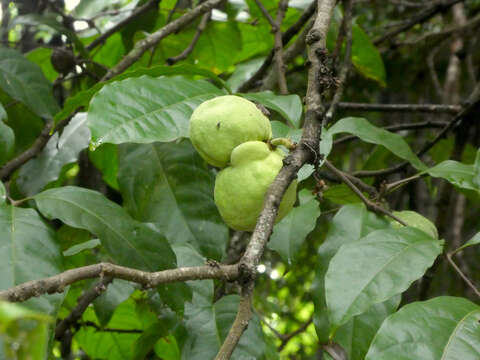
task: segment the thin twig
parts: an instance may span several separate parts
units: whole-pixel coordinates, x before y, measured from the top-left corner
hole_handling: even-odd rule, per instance
[[[178,55],[173,57],[169,57],[166,61],[168,65],[173,65],[178,62],[186,58],[191,54],[195,47],[201,35],[205,29],[211,16],[211,12],[207,12],[207,13],[203,15],[199,25],[192,40],[188,46]]]
[[[64,291],[65,287],[71,284],[82,280],[104,276],[121,279],[137,283],[142,285],[146,288],[152,288],[162,284],[180,281],[208,279],[214,279],[235,280],[238,276],[238,265],[229,265],[186,267],[182,268],[170,269],[157,272],[148,272],[109,263],[99,263],[69,270],[54,276],[38,280],[33,280],[16,286],[6,290],[0,291],[0,299],[15,302],[24,301],[32,297],[36,297],[45,294],[60,293]]]
[[[307,330],[307,328],[311,325],[313,321],[313,317],[310,317],[308,321],[307,321],[294,331],[290,333],[283,335],[281,339],[281,344],[277,347],[278,352],[282,351],[283,349],[288,343],[291,339],[303,332]]]
[[[143,333],[143,330],[137,329],[130,329],[110,328],[102,328],[95,323],[90,321],[87,321],[79,323],[80,326],[86,326],[95,328],[97,331],[102,332],[120,333],[131,334],[139,334]]]
[[[480,292],[467,276],[465,275],[452,259],[451,254],[447,253],[446,257],[448,261],[454,269],[478,297],[480,298]]]
[[[283,45],[281,28],[281,24],[285,15],[285,13],[288,7],[288,0],[280,0],[277,13],[275,21],[271,16],[268,11],[263,5],[260,0],[255,0],[255,2],[270,25],[274,34],[274,54],[273,58],[275,62],[276,72],[276,76],[280,93],[285,95],[288,94],[288,89],[286,80],[285,75],[285,65],[283,59]]]
[[[130,15],[106,31],[98,37],[85,47],[88,52],[92,50],[99,45],[105,42],[111,35],[115,34],[118,30],[122,28],[140,16],[146,13],[152,9],[157,8],[160,0],[151,0],[139,8],[138,8]]]
[[[367,209],[372,211],[376,213],[386,215],[397,221],[402,225],[407,226],[407,224],[392,213],[381,206],[370,200],[366,198],[362,192],[353,183],[343,172],[335,167],[327,159],[324,164],[331,171],[345,183],[360,199],[366,205]]]
[[[344,0],[344,21],[346,41],[345,55],[344,60],[341,67],[336,90],[333,99],[327,112],[323,120],[322,126],[327,126],[332,120],[336,112],[338,104],[343,96],[345,81],[346,81],[351,64],[352,38],[352,0]]]
[[[77,323],[77,322],[90,304],[106,290],[107,286],[114,280],[110,277],[105,277],[98,282],[95,286],[87,291],[77,299],[77,304],[70,314],[58,323],[55,329],[55,338],[60,341],[66,330]]]
[[[282,36],[282,44],[287,44],[301,29],[312,16],[316,10],[318,0],[314,0],[306,10],[302,14],[295,24],[290,27]],[[239,87],[238,92],[245,92],[256,86],[257,82],[259,82],[265,75],[271,64],[273,60],[275,51],[272,49],[265,59],[260,67],[250,78]]]
[[[435,138],[426,143],[416,154],[419,157],[423,155],[428,151],[450,131],[455,126],[475,109],[476,109],[480,102],[480,82],[479,82],[463,105],[461,110],[435,137]],[[364,170],[353,173],[354,176],[359,177],[382,176],[389,175],[405,168],[410,163],[406,161],[389,168],[377,170]]]
[[[391,125],[382,127],[383,129],[394,132],[395,131],[412,130],[416,130],[428,128],[443,128],[449,123],[444,121],[433,121],[427,120],[427,121],[415,123],[408,123],[395,125]],[[359,138],[354,135],[348,135],[343,137],[339,138],[333,142],[334,146],[348,142]]]
[[[28,161],[38,155],[43,149],[46,145],[48,141],[53,134],[62,130],[69,123],[73,116],[73,115],[61,121],[53,128],[53,120],[48,120],[45,125],[40,134],[31,146],[26,150],[0,168],[0,180],[4,182],[9,179],[13,172],[19,168]]]
[[[412,112],[419,113],[443,113],[456,114],[461,110],[461,106],[457,105],[429,104],[376,104],[362,103],[338,102],[338,108],[344,110],[355,110],[367,112],[393,112],[408,113]]]
[[[378,45],[386,40],[388,40],[397,35],[408,30],[414,26],[422,23],[427,21],[437,14],[445,11],[457,3],[461,2],[466,0],[441,0],[435,2],[432,6],[420,12],[416,15],[411,17],[408,22],[374,40],[374,44]]]

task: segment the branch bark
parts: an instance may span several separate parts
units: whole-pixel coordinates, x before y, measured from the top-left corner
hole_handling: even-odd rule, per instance
[[[109,277],[121,279],[134,282],[142,285],[146,288],[152,288],[162,284],[170,283],[180,281],[208,279],[220,279],[232,281],[238,278],[239,273],[237,265],[200,266],[171,269],[157,272],[148,272],[109,263],[101,263],[72,269],[51,277],[43,279],[30,281],[6,290],[0,291],[0,298],[12,302],[18,302],[22,301],[45,294],[60,293],[64,291],[65,287],[75,282],[87,279],[101,277]]]

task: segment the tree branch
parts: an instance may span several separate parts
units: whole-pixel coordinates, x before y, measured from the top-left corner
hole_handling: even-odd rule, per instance
[[[456,114],[461,110],[461,106],[457,105],[429,104],[378,104],[360,103],[338,102],[338,108],[344,110],[355,110],[369,112],[404,112],[408,113],[412,112],[421,113],[445,113]]]
[[[129,16],[118,23],[114,26],[109,29],[91,42],[91,43],[85,46],[86,50],[90,51],[99,45],[104,42],[112,35],[132,21],[154,8],[158,7],[160,0],[151,0],[139,8],[138,8]]]
[[[174,57],[169,57],[166,61],[168,65],[173,65],[178,62],[186,58],[191,54],[195,47],[201,35],[205,29],[211,16],[211,12],[208,12],[203,15],[199,25],[191,42],[180,54]]]
[[[53,128],[53,120],[48,120],[45,125],[40,134],[34,142],[31,147],[26,150],[0,168],[0,180],[4,181],[8,180],[12,173],[41,152],[46,145],[48,141],[54,133],[62,130],[69,123],[73,116],[72,114],[71,116],[65,119],[60,122]]]
[[[317,0],[314,0],[306,10],[302,14],[295,24],[285,31],[285,32],[282,36],[282,44],[287,44],[295,34],[297,34],[316,10],[317,6]],[[245,82],[239,87],[238,92],[245,92],[249,90],[254,87],[256,83],[266,75],[267,71],[273,60],[275,52],[274,50],[271,50],[264,61],[259,69]]]
[[[374,45],[378,45],[386,40],[390,39],[395,36],[410,29],[411,28],[416,25],[427,21],[437,14],[445,11],[457,3],[465,1],[466,0],[440,0],[435,2],[432,6],[420,12],[416,15],[411,17],[408,22],[374,40]]]
[[[238,342],[248,322],[247,312],[245,303],[250,304],[250,299],[253,289],[257,267],[267,242],[272,232],[274,223],[282,197],[290,184],[296,176],[298,171],[306,161],[318,160],[318,148],[321,131],[321,122],[324,111],[323,100],[320,83],[321,79],[320,70],[325,68],[326,52],[326,36],[336,0],[318,0],[318,9],[314,24],[307,37],[308,57],[310,64],[307,87],[305,123],[301,139],[297,147],[284,159],[282,168],[269,188],[265,196],[264,205],[245,253],[239,263],[240,281],[244,285],[243,299],[235,320],[216,359],[229,359],[234,347]]]
[[[36,297],[45,294],[59,293],[63,292],[65,287],[75,282],[87,279],[101,277],[111,277],[131,281],[142,285],[146,288],[152,288],[162,284],[170,283],[180,281],[208,279],[213,279],[234,280],[238,277],[239,273],[237,265],[202,266],[171,269],[155,272],[148,272],[109,263],[99,263],[65,271],[63,273],[43,279],[30,281],[6,290],[0,291],[0,298],[8,301],[17,302],[24,301],[32,297]]]
[[[224,0],[207,0],[179,18],[171,22],[142,40],[137,42],[132,50],[126,55],[123,58],[118,64],[108,71],[106,75],[100,81],[106,81],[123,72],[135,62],[149,49],[154,46],[165,37],[177,31],[190,23],[199,16],[209,11],[214,7],[220,4]]]

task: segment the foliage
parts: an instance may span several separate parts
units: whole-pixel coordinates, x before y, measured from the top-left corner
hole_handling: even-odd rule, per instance
[[[275,50],[274,30],[255,0],[225,1],[141,51],[143,45],[194,8],[197,1],[83,1],[71,9],[71,1],[2,1],[0,37],[0,292],[24,283],[107,262],[146,273],[209,265],[213,271],[225,263],[238,264],[251,233],[235,232],[224,223],[214,202],[215,177],[220,173],[197,153],[188,136],[191,113],[204,101],[224,95],[237,95],[254,102],[270,121],[274,138],[287,138],[299,145],[308,115],[307,86],[312,85],[304,27],[297,28],[283,49],[288,95],[279,90],[275,58],[260,78],[243,87]],[[480,359],[479,267],[480,159],[479,84],[478,1],[466,1],[442,10],[429,8],[432,2],[392,1],[354,2],[352,26],[346,26],[349,0],[338,2],[330,20],[327,42],[328,54],[318,54],[332,83],[321,91],[326,107],[340,87],[344,94],[330,123],[324,123],[319,146],[307,150],[316,156],[298,171],[295,208],[276,224],[258,267],[253,299],[253,315],[231,359],[329,359],[329,347],[337,346],[351,359]],[[226,339],[243,298],[242,283],[212,276],[154,286],[122,277],[112,279],[102,272],[97,280],[96,274],[18,304],[0,301],[0,359],[120,359],[213,360]],[[439,240],[413,227],[403,226],[389,218],[405,209],[433,220]],[[313,2],[290,0],[279,29],[286,35]],[[75,65],[61,70],[50,57],[60,49],[74,55]],[[429,9],[433,15],[382,40],[389,30],[405,24]],[[263,0],[263,6],[273,20],[277,18],[278,1]],[[391,106],[390,110],[370,111],[353,105],[378,103]],[[393,109],[398,104],[439,104],[427,109]],[[343,60],[352,61],[345,84],[340,84]],[[108,73],[130,58],[135,60],[111,78]],[[285,154],[295,146],[278,146]],[[84,309],[81,302],[92,295]],[[441,139],[436,136],[448,125]],[[445,31],[460,26],[463,31]],[[67,319],[67,328],[58,333]]]

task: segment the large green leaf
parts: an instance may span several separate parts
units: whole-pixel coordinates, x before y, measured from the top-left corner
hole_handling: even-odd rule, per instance
[[[101,240],[102,244],[113,260],[119,264],[144,270],[155,271],[176,267],[175,256],[166,239],[151,227],[133,220],[123,208],[107,199],[98,192],[83,188],[68,186],[52,189],[37,194],[34,198],[41,213],[51,219],[59,219],[70,226],[87,230],[93,233]]]
[[[252,76],[253,76],[256,71],[260,68],[265,59],[264,57],[258,57],[253,59],[236,65],[234,72],[230,76],[227,81],[227,84],[231,87],[232,91],[237,91],[240,86]]]
[[[48,341],[48,325],[52,320],[48,315],[30,310],[22,305],[0,301],[0,359],[41,359],[46,358],[47,345]]]
[[[314,320],[316,331],[320,341],[328,341],[330,327],[327,314],[324,279],[331,259],[342,245],[355,242],[373,231],[390,227],[389,222],[371,212],[367,211],[363,204],[359,203],[344,206],[340,209],[330,223],[329,231],[325,240],[319,248],[317,256],[317,266],[315,272],[315,277],[312,286],[315,307]]]
[[[290,213],[276,225],[274,227],[273,233],[268,243],[268,247],[280,254],[284,261],[291,265],[296,259],[299,250],[308,235],[315,227],[317,219],[320,215],[320,210],[319,205],[316,199],[309,190],[303,190],[298,193],[300,200],[300,205],[292,209]]]
[[[401,296],[394,296],[394,297],[382,303],[376,304],[364,313],[354,317],[349,321],[338,329],[334,336],[333,340],[342,346],[346,350],[349,360],[363,360],[375,335],[383,322],[389,315],[396,311],[401,299]]]
[[[191,77],[196,76],[201,76],[211,79],[218,87],[225,87],[228,91],[228,87],[222,79],[210,71],[196,66],[185,64],[173,66],[155,66],[147,68],[140,68],[120,74],[108,81],[98,83],[86,90],[84,90],[67,99],[62,109],[55,117],[55,121],[59,121],[68,117],[72,112],[81,107],[87,107],[90,101],[95,94],[106,85],[114,82],[131,78],[137,78],[144,75],[152,77],[179,75],[187,76]]]
[[[359,73],[368,78],[375,80],[383,86],[386,86],[386,73],[384,64],[380,53],[373,43],[371,41],[369,37],[357,24],[352,27],[352,62]]]
[[[55,241],[55,233],[43,221],[36,211],[32,209],[27,209],[4,205],[0,207],[0,275],[0,289],[7,289],[25,282],[55,275],[62,271],[63,266],[60,251]],[[54,294],[31,299],[25,303],[30,307],[48,314],[53,314],[57,311],[63,296],[59,294]]]
[[[94,300],[94,309],[100,324],[103,326],[107,325],[115,311],[116,308],[122,303],[129,298],[135,288],[130,282],[119,279],[115,279],[108,287],[108,291],[103,292],[99,297]]]
[[[52,87],[43,74],[39,66],[28,60],[20,53],[15,50],[4,47],[0,49],[0,87],[13,98],[23,103],[32,111],[43,118],[52,119],[54,115],[59,109],[52,95]]]
[[[98,148],[93,151],[89,151],[88,155],[90,160],[95,166],[95,167],[101,171],[103,179],[108,185],[117,190],[120,188],[117,181],[118,165],[118,152],[117,145],[108,143],[102,145]]]
[[[80,151],[88,146],[90,139],[90,133],[86,123],[86,113],[78,113],[65,128],[60,137],[57,132],[50,138],[45,147],[39,155],[23,165],[19,172],[17,183],[21,191],[26,195],[30,196],[39,192],[48,184],[58,178],[64,165],[75,162]]]
[[[234,64],[236,54],[242,49],[242,42],[241,35],[236,22],[232,21],[224,22],[214,21],[210,21],[205,30],[200,37],[191,55],[192,59],[199,62],[204,67],[210,69],[217,74],[227,71]]]
[[[409,227],[405,227],[398,229],[386,229],[373,232],[358,241],[343,245],[331,260],[325,278],[325,289],[327,306],[333,332],[352,317],[364,312],[373,305],[387,300],[391,297],[404,291],[415,280],[422,276],[427,269],[432,265],[436,257],[441,253],[443,246],[443,241],[435,240],[425,233],[417,229]]]
[[[171,244],[190,244],[201,251],[204,256],[220,260],[228,238],[228,230],[221,219],[213,200],[214,176],[205,163],[193,148],[187,139],[179,143],[158,143],[145,145],[127,144],[121,146],[119,153],[119,184],[127,208],[134,217],[140,221],[156,223]]]
[[[365,359],[370,360],[389,360],[393,359],[412,360],[475,360],[480,358],[480,307],[464,298],[442,296],[423,302],[416,302],[407,305],[385,320],[374,339]]]
[[[188,125],[190,116],[194,109],[204,101],[223,94],[218,88],[205,81],[194,81],[179,77],[173,78],[153,78],[146,76],[111,83],[103,87],[92,99],[88,115],[88,121],[92,134],[92,146],[96,147],[104,143],[122,143],[126,142],[147,143],[157,141],[165,142],[175,140],[181,137],[188,137]]]
[[[348,133],[356,136],[366,142],[381,145],[388,149],[391,152],[402,159],[409,161],[414,168],[421,170],[427,169],[426,167],[411,149],[402,136],[388,131],[373,125],[364,118],[348,117],[340,120],[327,130],[327,134],[322,134],[322,137],[331,137],[339,133]],[[323,154],[326,156],[330,153],[332,144],[328,142],[329,146],[321,149]]]
[[[254,93],[238,94],[248,99],[255,101],[273,110],[278,112],[297,129],[300,125],[300,120],[302,115],[303,107],[302,103],[298,95],[276,95],[270,91]]]
[[[447,160],[440,163],[435,166],[424,171],[421,173],[427,173],[433,177],[442,178],[446,180],[452,184],[462,189],[473,190],[480,193],[480,184],[476,183],[475,180],[477,175],[475,171],[475,164],[465,164],[457,161],[451,160]]]

